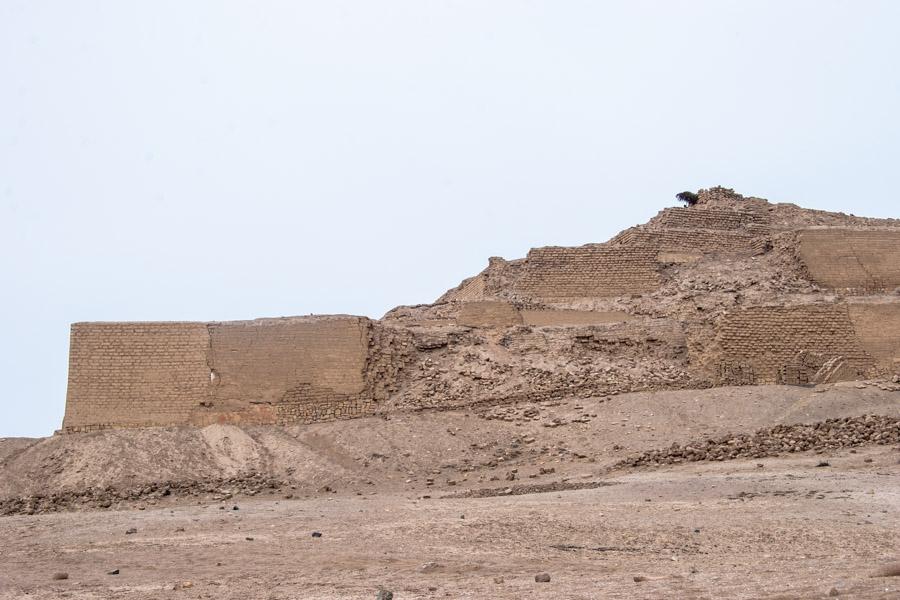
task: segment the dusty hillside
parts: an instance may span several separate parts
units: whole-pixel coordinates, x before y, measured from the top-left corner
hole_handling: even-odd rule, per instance
[[[867,414],[900,416],[900,385],[874,382],[825,385],[815,389],[795,387],[745,387],[646,393],[482,407],[474,410],[427,411],[294,427],[213,425],[203,428],[158,428],[108,431],[58,436],[36,440],[0,440],[0,497],[10,498],[112,487],[134,494],[134,501],[176,502],[180,495],[252,492],[312,495],[325,493],[352,494],[374,490],[397,491],[416,495],[525,484],[546,484],[587,475],[599,477],[617,462],[644,451],[729,433],[747,433],[777,424],[815,422],[830,418]],[[144,489],[154,483],[179,483],[168,496],[160,496],[159,488]],[[197,482],[214,482],[235,478],[216,487],[190,485]],[[78,508],[79,502],[69,502],[55,508]]]

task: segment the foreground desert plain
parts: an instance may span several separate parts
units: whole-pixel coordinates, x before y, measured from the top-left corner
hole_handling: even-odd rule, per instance
[[[0,598],[232,598],[236,599],[373,598],[384,588],[397,600],[417,598],[900,598],[896,563],[900,558],[900,445],[897,441],[900,385],[870,380],[806,387],[757,386],[630,394],[446,411],[430,411],[293,427],[155,428],[0,441],[0,594]],[[708,459],[671,462],[644,453],[678,444],[700,449],[710,439]],[[833,418],[829,429],[770,429],[780,424],[821,423]],[[729,437],[763,430],[758,437]],[[545,572],[550,582],[534,581]]]

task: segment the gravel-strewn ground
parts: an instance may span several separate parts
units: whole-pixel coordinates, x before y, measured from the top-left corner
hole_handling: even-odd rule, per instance
[[[869,577],[900,558],[900,444],[893,440],[900,411],[900,394],[883,385],[853,383],[811,389],[771,387],[649,393],[458,411],[414,413],[294,428],[212,428],[105,432],[34,440],[0,440],[0,506],[12,514],[0,518],[0,598],[223,598],[227,599],[374,598],[380,585],[394,592],[394,598],[782,598],[900,598],[900,577]],[[712,458],[727,446],[726,460],[701,460],[634,469],[617,465],[645,456],[659,464],[712,438]],[[779,456],[740,457],[753,444]],[[534,582],[536,573],[550,573],[550,583]]]
[[[424,499],[400,493],[325,495],[305,500],[255,497],[135,510],[72,512],[0,518],[0,598],[149,599],[167,598],[264,599],[374,599],[379,585],[394,592],[395,600],[445,598],[627,598],[794,599],[827,598],[832,589],[842,598],[900,598],[900,577],[870,577],[900,557],[900,452],[880,446],[827,454],[830,466],[822,469],[815,454],[763,460],[693,463],[663,470],[644,470],[612,478],[611,485],[581,490],[483,498]],[[550,573],[550,583],[536,583],[535,574]],[[66,580],[53,580],[54,573],[67,573]]]

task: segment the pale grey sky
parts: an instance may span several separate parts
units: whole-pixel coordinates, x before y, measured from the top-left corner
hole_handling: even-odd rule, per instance
[[[378,317],[394,305],[428,302],[485,266],[489,256],[522,257],[531,246],[596,243],[674,203],[674,192],[722,184],[748,195],[873,216],[897,216],[900,181],[900,2],[890,1],[449,1],[80,1],[0,0],[0,436],[47,435],[60,425],[64,408],[69,323],[84,320],[214,320],[315,313],[352,313]]]

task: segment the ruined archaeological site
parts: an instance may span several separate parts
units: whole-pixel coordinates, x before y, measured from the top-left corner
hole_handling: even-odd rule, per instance
[[[0,441],[0,598],[704,598],[900,598],[900,220],[868,218],[772,202],[715,186],[605,241],[577,247],[536,247],[519,259],[489,258],[486,267],[427,305],[399,306],[378,319],[346,315],[282,317],[228,322],[93,322],[72,324],[64,419],[54,437]]]

